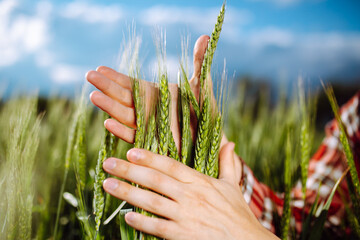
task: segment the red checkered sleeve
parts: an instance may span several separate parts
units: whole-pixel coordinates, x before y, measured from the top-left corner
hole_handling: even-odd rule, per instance
[[[326,125],[325,130],[326,135],[321,145],[310,161],[309,165],[305,206],[302,198],[301,181],[297,182],[291,193],[291,201],[292,211],[291,224],[299,233],[301,230],[302,215],[304,210],[305,215],[309,212],[319,190],[319,200],[325,203],[335,183],[341,176],[347,167],[346,161],[339,138],[339,128],[335,119]],[[242,190],[246,201],[255,215],[263,226],[273,232],[275,232],[274,221],[274,211],[281,216],[283,204],[283,194],[273,192],[270,188],[257,180],[248,166],[244,165],[243,170],[243,181]],[[348,135],[353,152],[358,173],[360,168],[360,90],[355,96],[340,109],[340,115]],[[345,209],[339,192],[348,198],[348,190],[346,181],[342,181],[339,187],[341,190],[336,192],[330,207],[327,220],[325,224],[326,228],[338,229],[345,213]]]

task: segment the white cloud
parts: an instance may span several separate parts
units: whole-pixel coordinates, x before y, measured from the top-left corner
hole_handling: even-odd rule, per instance
[[[0,16],[6,16],[10,15],[12,11],[18,4],[18,2],[14,0],[2,0],[4,1],[0,2]]]
[[[313,77],[337,77],[354,76],[359,73],[360,55],[360,32],[318,32],[302,33],[274,27],[268,27],[241,34],[241,41],[237,42],[225,51],[234,58],[238,52],[239,57],[234,60],[236,62],[235,67],[237,68],[241,67],[250,74],[258,76],[273,77],[280,72],[285,73],[292,77],[296,75],[300,72]]]
[[[85,22],[90,23],[111,23],[119,21],[123,16],[123,12],[119,6],[115,5],[105,6],[92,4],[82,1],[73,1],[75,2],[68,3],[61,12],[61,16],[71,19],[79,19]]]
[[[166,58],[166,68],[168,76],[169,82],[172,83],[177,83],[178,79],[177,78],[180,65],[179,58],[175,57],[177,56],[168,55]],[[152,58],[149,64],[149,73],[148,73],[151,77],[147,76],[147,80],[153,80],[150,78],[153,77],[155,75],[154,70],[157,72],[158,66],[158,62],[157,58]]]
[[[53,81],[60,84],[65,84],[82,81],[84,80],[84,74],[87,70],[81,67],[67,64],[56,64],[51,70],[50,76]]]
[[[37,12],[32,16],[21,14],[14,15],[14,11],[18,5],[18,2],[14,0],[6,0],[1,2],[0,3],[0,47],[0,66],[9,66],[15,63],[26,54],[36,54],[39,50],[44,48],[49,41],[48,18],[51,11],[51,4],[46,2],[39,2],[37,5]]]

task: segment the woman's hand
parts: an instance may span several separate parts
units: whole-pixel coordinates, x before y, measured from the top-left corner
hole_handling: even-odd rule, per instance
[[[113,119],[106,120],[104,124],[108,130],[118,137],[130,143],[134,142],[136,124],[135,119],[135,112],[133,102],[131,86],[131,81],[129,77],[110,68],[102,66],[95,71],[89,71],[86,77],[88,81],[101,91],[93,91],[90,96],[90,100],[98,107],[109,114]],[[209,37],[204,35],[197,39],[194,49],[194,74],[189,82],[192,90],[198,99],[199,93],[199,79],[201,68]],[[180,131],[178,119],[178,113],[177,108],[178,88],[177,84],[169,84],[171,96],[171,128],[174,138],[176,144],[179,150],[180,142]],[[156,92],[154,84],[150,82],[143,81],[145,92],[146,103],[150,102]],[[194,112],[191,113],[191,129],[194,139],[196,132],[196,118]],[[146,104],[146,111],[149,112],[150,108],[152,104]],[[228,141],[223,137],[222,146]]]
[[[131,149],[127,154],[128,161],[112,158],[107,159],[102,167],[109,173],[120,178],[133,182],[152,190],[152,191],[134,187],[126,182],[111,178],[105,180],[103,185],[105,190],[112,195],[162,217],[158,218],[148,217],[134,212],[126,213],[125,220],[129,225],[143,232],[168,239],[268,239],[277,238],[270,232],[262,227],[251,211],[244,199],[238,181],[238,174],[241,170],[234,159],[234,143],[227,143],[220,152],[220,168],[219,179],[212,178],[198,172],[172,159],[140,149]]]

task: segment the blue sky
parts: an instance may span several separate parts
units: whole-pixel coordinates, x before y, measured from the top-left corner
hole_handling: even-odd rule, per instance
[[[190,34],[190,50],[199,35],[211,33],[217,15],[222,3],[221,1],[145,1],[42,1],[0,0],[0,91],[25,93],[37,90],[44,94],[52,92],[61,92],[70,95],[84,83],[84,73],[101,65],[105,65],[116,68],[121,44],[128,27],[132,22],[136,23],[137,32],[142,38],[140,55],[143,61],[143,78],[148,78],[156,60],[152,36],[156,25],[166,29],[167,37],[167,58],[170,77],[174,80],[178,67],[178,59],[181,52],[181,35]],[[317,83],[320,78],[327,80],[336,79],[349,82],[360,78],[360,2],[353,0],[228,0],[224,26],[215,57],[214,72],[220,72],[225,57],[229,76],[235,72],[237,76],[247,75],[277,83],[296,81],[298,75]]]

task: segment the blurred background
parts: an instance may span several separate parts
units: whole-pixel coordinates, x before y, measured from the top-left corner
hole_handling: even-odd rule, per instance
[[[148,79],[156,62],[155,48],[153,42],[154,27],[159,26],[166,30],[167,38],[167,58],[170,77],[174,82],[178,69],[179,57],[181,53],[181,37],[189,34],[191,52],[197,37],[203,34],[211,34],[222,1],[145,1],[44,1],[0,0],[0,87],[3,97],[7,98],[15,94],[25,94],[37,91],[43,96],[54,93],[72,97],[83,83],[85,72],[101,65],[117,68],[119,50],[124,36],[128,35],[129,26],[135,23],[137,31],[143,38],[141,52],[143,77]],[[236,79],[245,78],[252,82],[279,86],[295,82],[300,75],[313,85],[318,86],[321,79],[353,89],[360,86],[360,1],[352,0],[229,0],[222,33],[216,53],[213,69],[217,72],[221,72],[226,57],[229,76],[235,75]]]

